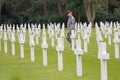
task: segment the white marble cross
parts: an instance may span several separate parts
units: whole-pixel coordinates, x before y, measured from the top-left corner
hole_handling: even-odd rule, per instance
[[[108,44],[111,45],[111,41],[112,29],[110,28],[108,28]]]
[[[100,47],[100,52],[98,52],[98,59],[100,59],[101,63],[101,80],[108,80],[107,73],[107,60],[109,59],[109,55],[106,51],[106,43],[104,42],[100,42],[99,49]]]
[[[12,38],[11,37],[11,31],[12,25],[9,26],[7,23],[7,27],[8,39]]]
[[[100,44],[98,43],[103,41],[103,40],[102,36],[101,31],[98,30],[97,33],[96,38],[97,36],[97,43]]]
[[[6,28],[4,24],[4,52],[7,53],[8,52],[7,47],[7,39],[8,41],[7,35]]]
[[[25,42],[26,38],[26,27],[23,27],[21,30],[23,34],[23,39]]]
[[[42,45],[41,46],[43,50],[43,66],[47,66],[48,65],[47,56],[47,50],[48,46],[46,38],[46,30],[44,29],[42,37]]]
[[[76,39],[76,48],[74,52],[76,56],[76,69],[77,75],[78,77],[82,77],[82,60],[83,50],[81,48],[81,42],[79,38],[77,41]]]
[[[11,39],[12,51],[12,55],[15,55],[15,34],[13,30],[11,33]]]
[[[90,22],[87,28],[87,33],[88,37],[87,42],[89,43],[90,42],[90,38],[92,29],[92,24]]]
[[[58,69],[59,71],[63,71],[63,57],[62,53],[64,50],[63,39],[62,38],[58,38],[57,41],[57,45],[56,50],[58,53]]]
[[[23,58],[24,58],[24,42],[25,44],[24,34],[22,32],[19,34],[19,38],[20,48],[20,57]]]
[[[65,24],[63,22],[62,27],[63,32],[65,29]]]
[[[48,23],[47,26],[48,30],[49,38],[51,38],[51,29],[52,29],[50,25]]]
[[[1,40],[3,36],[3,25],[1,25],[0,28],[0,52],[1,50]]]
[[[71,34],[70,39],[71,37],[71,42],[72,50],[74,50],[75,46],[75,34],[74,30],[71,30]]]
[[[114,37],[113,41],[115,45],[115,49],[114,47],[115,51],[115,58],[119,58],[120,57],[119,52],[119,47],[120,39],[118,39],[118,32],[116,32],[114,33]]]
[[[55,34],[54,33],[54,29],[52,29],[51,34],[51,42],[53,48],[54,46],[54,38]]]
[[[40,33],[40,29],[38,28],[36,28],[36,34],[35,32],[36,36],[36,44],[38,45]]]
[[[58,25],[55,25],[55,37],[57,40],[58,36],[58,35],[60,31],[60,24],[56,24]]]
[[[31,62],[34,62],[35,60],[34,48],[35,44],[34,39],[34,34],[30,34],[30,50],[31,58]]]
[[[80,24],[78,22],[77,31],[78,35],[78,39],[80,39],[80,32],[81,32],[80,28]]]
[[[84,34],[84,52],[87,52],[88,50],[88,42],[87,41],[88,37],[85,31]]]
[[[63,40],[63,44],[64,46],[64,29],[62,28],[60,32],[60,38],[62,38]]]

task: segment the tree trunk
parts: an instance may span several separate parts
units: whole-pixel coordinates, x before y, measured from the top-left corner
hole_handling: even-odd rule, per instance
[[[46,16],[49,23],[51,22],[50,19],[50,17],[49,17],[46,5],[43,5],[44,13],[45,11],[45,16]]]
[[[80,17],[81,15],[79,10],[78,15],[78,24],[80,21]]]
[[[106,0],[106,11],[108,14],[108,0]]]
[[[58,2],[58,10],[60,17],[62,15],[62,11],[61,4],[62,3]]]
[[[85,1],[85,9],[87,18],[89,23],[91,22],[94,26],[95,13],[96,11],[94,7],[94,4],[89,4],[88,1]]]
[[[1,0],[0,2],[0,19],[1,17]]]

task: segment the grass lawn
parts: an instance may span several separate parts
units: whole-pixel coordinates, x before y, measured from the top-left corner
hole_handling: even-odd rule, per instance
[[[28,33],[27,33],[25,45],[24,44],[25,52],[25,58],[23,59],[20,58],[20,46],[17,39],[17,34],[16,37],[16,41],[15,45],[16,51],[16,55],[14,56],[12,56],[11,49],[11,43],[9,39],[8,44],[8,52],[6,55],[4,52],[4,44],[3,39],[1,42],[2,46],[2,50],[0,53],[0,80],[100,80],[100,61],[98,58],[98,50],[97,46],[96,39],[95,29],[93,28],[90,39],[90,43],[88,45],[88,52],[83,55],[82,64],[83,62],[83,77],[77,77],[76,74],[76,57],[72,51],[68,50],[69,48],[69,44],[65,38],[65,51],[63,52],[64,70],[61,72],[60,73],[57,69],[57,54],[56,49],[51,47],[51,41],[47,36],[47,41],[49,46],[48,51],[48,66],[46,67],[43,66],[42,61],[42,57],[41,40],[42,40],[40,35],[39,44],[40,45],[36,45],[35,48],[35,62],[31,62],[30,59],[30,51],[29,42]],[[108,80],[120,80],[120,59],[115,59],[114,56],[114,44],[112,41],[112,45],[108,46],[108,43],[107,46],[107,51],[110,55],[110,60],[108,60]],[[107,42],[107,40],[105,39],[103,40]],[[82,43],[82,48],[83,46],[83,41]],[[56,42],[55,43],[56,45]]]

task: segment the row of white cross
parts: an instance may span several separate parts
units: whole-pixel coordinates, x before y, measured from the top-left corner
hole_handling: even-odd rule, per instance
[[[106,39],[108,36],[108,44],[111,45],[111,38],[113,26],[114,26],[114,31],[115,37],[113,41],[114,41],[115,45],[115,57],[118,58],[119,54],[119,44],[118,44],[120,41],[118,38],[119,31],[120,27],[119,23],[111,23],[105,23],[105,24],[101,22],[99,27],[97,23],[95,24],[96,32],[96,38],[98,45],[98,57],[101,61],[101,80],[107,80],[107,59],[109,59],[109,55],[106,51],[106,44],[107,43],[103,42],[102,32],[105,36]],[[42,42],[41,47],[43,51],[43,65],[46,66],[48,65],[47,56],[47,50],[48,46],[47,39],[47,32],[48,34],[48,35],[51,40],[51,46],[54,47],[55,47],[54,41],[57,40],[56,50],[58,53],[58,69],[59,71],[63,71],[63,62],[62,53],[64,50],[64,45],[65,31],[65,27],[64,22],[61,26],[58,22],[58,24],[54,24],[50,23],[51,24],[47,24],[47,29],[46,31],[45,24],[42,25]],[[88,51],[88,46],[87,46],[90,41],[90,37],[92,29],[92,25],[91,23],[87,25],[87,23],[76,23],[75,26],[75,30],[72,30],[71,33],[72,49],[74,52],[76,56],[76,68],[77,76],[82,76],[82,57],[83,53],[89,52]],[[34,46],[39,44],[39,39],[41,31],[41,25],[33,24],[21,24],[20,26],[16,25],[17,33],[18,38],[20,46],[20,57],[23,58],[24,58],[24,44],[26,40],[27,31],[28,29],[29,39],[30,51],[31,57],[31,61],[33,62],[35,61]],[[15,44],[16,40],[15,36],[16,34],[15,25],[7,25],[3,24],[5,25],[1,25],[0,30],[0,42],[2,38],[3,40],[4,38],[4,51],[5,55],[7,52],[7,41],[10,40],[11,40],[12,46],[12,55],[15,55]],[[81,44],[81,40],[82,38],[84,42],[84,49],[82,49]],[[0,45],[0,52],[1,50],[1,43]],[[78,39],[75,41],[76,37]],[[62,26],[62,28],[59,27]],[[35,37],[36,41],[34,39]],[[76,48],[75,46],[76,44]]]
[[[101,22],[100,24],[100,28],[97,23],[95,24],[96,28],[96,39],[98,44],[100,43],[98,42],[103,42],[104,41],[103,38],[104,35],[105,39],[108,39],[108,45],[111,45],[112,43],[112,34],[115,34],[113,35],[114,37],[113,41],[115,46],[115,48],[114,46],[115,50],[115,58],[120,58],[119,51],[119,45],[120,41],[119,37],[120,33],[120,23],[116,22],[117,23],[111,23],[113,22],[109,23],[106,22],[105,24]]]
[[[16,34],[14,33],[17,33],[18,39],[20,46],[20,57],[23,58],[24,58],[24,44],[26,40],[27,31],[28,29],[29,39],[30,50],[31,58],[31,62],[33,62],[35,61],[34,46],[37,45],[38,45],[39,40],[38,40],[40,36],[41,30],[41,25],[31,24],[32,25],[28,24],[29,25],[23,24],[25,25],[21,24],[18,28],[18,25],[16,25],[16,29],[18,30],[15,30],[15,25],[7,25],[3,24],[5,25],[1,25],[0,30],[0,41],[3,37],[4,41],[4,52],[6,55],[7,51],[7,41],[11,39],[12,47],[12,55],[15,55],[15,44],[16,40],[15,36]],[[72,49],[75,53],[76,54],[77,68],[77,76],[82,76],[82,55],[84,52],[88,52],[88,50],[87,46],[89,42],[90,36],[90,34],[92,30],[92,26],[91,24],[87,25],[86,23],[82,24],[80,23],[79,25],[79,23],[75,25],[76,30],[73,30],[71,31]],[[64,46],[65,30],[65,26],[63,22],[62,27],[61,29],[60,26],[62,25],[58,24],[51,24],[53,23],[47,25],[47,27],[48,35],[51,40],[51,46],[54,47],[55,47],[54,41],[57,40],[57,43],[56,50],[58,53],[58,70],[61,71],[63,70],[63,62],[62,53],[64,50]],[[43,50],[43,65],[46,66],[48,65],[47,60],[47,50],[48,46],[47,42],[46,31],[45,24],[43,24],[42,31],[42,42],[41,47]],[[82,38],[84,41],[84,51],[82,50],[81,43],[81,37],[79,36],[82,36]],[[76,41],[76,49],[75,46],[75,41],[76,35],[78,39]],[[34,36],[36,40],[35,42],[34,40]],[[78,33],[78,37],[77,35]]]
[[[112,43],[112,34],[114,34],[114,38],[113,41],[115,45],[114,49],[115,47],[115,58],[120,58],[119,53],[119,45],[120,41],[119,37],[120,33],[120,23],[116,22],[112,23],[114,22],[109,23],[109,22],[104,23],[100,22],[100,26],[99,27],[97,23],[95,24],[96,32],[96,38],[98,46],[98,57],[101,61],[101,80],[108,80],[107,75],[107,60],[110,58],[109,53],[106,52],[106,42],[104,42],[104,39],[105,38],[106,39],[108,39],[108,45],[111,45]],[[103,38],[103,35],[105,37]]]

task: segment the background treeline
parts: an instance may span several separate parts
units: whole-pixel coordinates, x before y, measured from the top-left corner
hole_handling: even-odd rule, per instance
[[[118,0],[0,0],[0,24],[5,23],[10,24],[15,23],[13,24],[28,23],[39,23],[60,22],[66,22],[67,20],[66,11],[68,10],[72,10],[74,15],[76,19],[76,22],[86,22],[84,21],[92,22],[109,21],[119,21],[120,23],[120,1]]]

